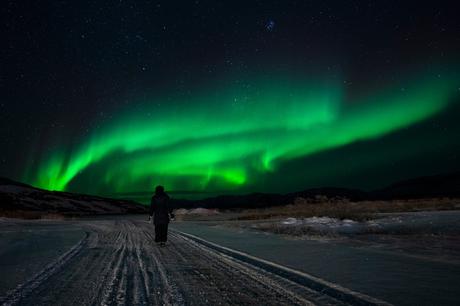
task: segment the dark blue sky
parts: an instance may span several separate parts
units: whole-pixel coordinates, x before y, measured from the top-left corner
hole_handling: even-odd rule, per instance
[[[458,18],[459,5],[453,1],[129,1],[4,1],[1,10],[2,46],[0,53],[0,176],[23,180],[62,144],[71,148],[88,134],[111,122],[114,116],[129,109],[138,110],[143,104],[139,102],[158,92],[173,92],[186,95],[195,89],[244,76],[279,73],[294,75],[301,74],[332,78],[346,85],[346,103],[400,79],[401,75],[413,75],[420,71],[437,73],[438,66],[446,69],[460,62],[460,22]],[[455,135],[460,128],[457,122],[458,108],[454,104],[449,110],[411,127],[366,144],[358,142],[340,149],[290,161],[284,164],[280,173],[266,174],[259,186],[269,189],[277,185],[277,176],[285,174],[293,190],[315,185],[351,185],[355,187],[371,188],[402,178],[459,169],[458,154],[460,149]],[[403,147],[408,142],[411,146],[432,144],[434,148],[416,156],[396,155],[386,161],[368,161],[368,166],[356,167],[364,157],[380,155],[391,148]],[[315,172],[337,170],[330,175],[308,177],[304,174],[316,167]]]

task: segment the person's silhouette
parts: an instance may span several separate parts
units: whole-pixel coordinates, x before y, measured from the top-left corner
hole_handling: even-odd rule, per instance
[[[165,192],[163,186],[157,186],[155,189],[155,194],[152,196],[150,210],[149,221],[153,215],[153,222],[155,226],[155,242],[159,243],[162,246],[164,246],[167,240],[168,225],[171,217],[173,217],[172,210],[169,203],[170,198]]]

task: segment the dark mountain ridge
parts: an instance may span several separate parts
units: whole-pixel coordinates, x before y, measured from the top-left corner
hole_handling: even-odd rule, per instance
[[[292,203],[298,197],[320,200],[326,198],[347,199],[351,201],[411,199],[445,197],[460,198],[460,171],[450,173],[416,178],[398,182],[381,189],[368,192],[359,190],[333,187],[315,188],[285,194],[269,193],[253,193],[241,195],[222,195],[199,200],[172,199],[173,208],[198,208],[196,207],[227,209],[252,208],[286,205]],[[146,207],[136,202],[128,200],[121,200],[89,195],[48,191],[37,188],[5,178],[0,178],[0,213],[8,211],[32,211],[73,215],[115,214],[138,213],[147,213]]]
[[[37,188],[5,178],[0,178],[0,216],[22,216],[27,212],[28,216],[34,216],[39,217],[44,214],[52,214],[70,216],[95,215],[108,214],[117,214],[146,213],[146,208],[140,204],[133,201],[125,200],[118,200],[96,196],[54,191],[49,191]]]
[[[440,197],[460,197],[460,171],[455,172],[430,176],[426,176],[405,180],[392,184],[385,188],[375,191],[371,193],[374,197],[382,199],[400,199],[417,198]]]
[[[372,191],[364,191],[356,189],[350,189],[333,187],[313,188],[302,191],[284,194],[258,193],[253,193],[242,195],[225,195],[198,200],[193,201],[189,200],[175,199],[173,201],[175,207],[197,208],[196,207],[229,209],[236,208],[261,208],[271,206],[284,205],[292,203],[298,197],[314,199],[320,196],[330,198],[345,198],[351,201],[413,199],[445,197],[454,198],[460,198],[460,171],[450,173],[430,176],[419,177],[398,182],[390,185],[384,188]]]

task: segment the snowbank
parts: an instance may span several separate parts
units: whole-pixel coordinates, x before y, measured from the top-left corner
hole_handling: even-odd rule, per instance
[[[369,226],[365,223],[355,221],[347,219],[342,220],[334,218],[326,217],[322,217],[298,218],[294,218],[290,217],[280,221],[280,226],[295,227],[307,227],[319,232],[330,232],[353,233],[358,232]]]
[[[175,215],[206,215],[206,216],[210,215],[214,215],[219,214],[219,211],[216,209],[208,209],[202,208],[188,209],[190,210],[185,209],[181,208],[183,209],[178,209],[174,211]]]

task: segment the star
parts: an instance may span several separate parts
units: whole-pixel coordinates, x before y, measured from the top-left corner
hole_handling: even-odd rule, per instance
[[[265,29],[270,32],[274,30],[275,26],[276,25],[274,20],[270,19],[265,23]]]

